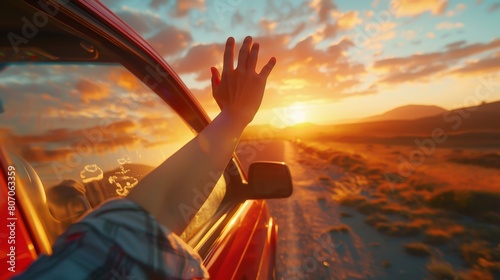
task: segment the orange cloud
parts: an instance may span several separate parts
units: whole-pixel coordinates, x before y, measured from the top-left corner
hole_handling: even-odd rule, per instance
[[[261,22],[260,23],[261,29],[265,31],[265,33],[273,33],[274,29],[275,30],[277,23],[276,21],[269,20],[263,19],[259,21]]]
[[[110,95],[110,92],[106,85],[101,83],[97,83],[85,78],[81,78],[75,85],[75,88],[80,96],[80,99],[85,103],[89,103],[92,101],[97,101],[102,100],[106,98]]]
[[[224,44],[211,44],[205,45],[202,44],[191,47],[185,56],[179,60],[173,63],[173,67],[179,74],[194,73],[198,74],[198,80],[209,79],[211,75],[210,72],[210,67],[218,65],[221,61],[223,53]]]
[[[205,1],[203,0],[183,0],[181,1],[176,1],[176,11],[174,15],[177,16],[181,17],[186,15],[191,9],[200,9],[200,10],[205,8]]]
[[[350,30],[354,28],[356,25],[361,23],[362,21],[359,17],[357,11],[349,11],[345,13],[340,13],[337,17],[337,23],[340,29],[346,30]]]
[[[476,62],[469,63],[465,66],[452,72],[452,74],[456,74],[460,76],[473,75],[479,75],[496,71],[500,71],[500,56],[496,56],[498,57],[483,59]]]
[[[392,0],[391,5],[391,9],[399,16],[416,16],[426,12],[431,12],[436,15],[443,13],[447,6],[448,2],[447,0]]]
[[[376,61],[373,66],[375,70],[382,70],[388,74],[380,80],[381,82],[388,83],[400,83],[404,82],[424,80],[432,75],[440,73],[445,73],[450,68],[452,64],[456,63],[461,59],[474,55],[500,48],[500,39],[497,39],[485,44],[480,43],[468,45],[462,41],[447,45],[446,51],[423,54],[418,54],[406,57],[392,58],[384,59]],[[480,61],[479,64],[471,64],[459,70],[457,70],[453,73],[462,74],[496,69],[492,62],[484,61]]]
[[[155,35],[148,39],[148,41],[162,56],[169,55],[173,55],[178,53],[186,48],[193,40],[190,33],[187,31],[179,29],[174,26],[168,26],[155,34]]]
[[[328,21],[328,20],[331,16],[332,12],[336,10],[337,8],[333,1],[329,0],[315,0],[311,2],[310,7],[314,9],[317,12],[319,20],[320,23],[324,23]]]

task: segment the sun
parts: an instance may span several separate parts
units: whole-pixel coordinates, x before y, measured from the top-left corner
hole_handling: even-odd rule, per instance
[[[304,111],[304,107],[301,105],[293,105],[286,108],[286,113],[288,125],[289,126],[300,124],[305,122],[306,120],[306,115]]]

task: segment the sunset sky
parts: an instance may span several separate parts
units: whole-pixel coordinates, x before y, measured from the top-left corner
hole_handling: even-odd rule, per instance
[[[260,66],[272,56],[277,56],[278,63],[268,82],[268,89],[262,109],[253,123],[264,124],[274,116],[281,114],[287,115],[284,125],[302,122],[329,123],[375,115],[399,106],[410,104],[431,104],[450,109],[467,105],[467,97],[473,95],[481,77],[488,80],[498,80],[500,67],[500,1],[485,0],[467,1],[437,0],[326,1],[302,1],[184,0],[180,1],[104,0],[105,4],[121,17],[157,49],[173,67],[212,116],[217,113],[217,108],[211,97],[210,86],[210,67],[214,65],[221,68],[223,46],[227,36],[234,36],[239,43],[248,34],[261,44]],[[500,91],[487,96],[486,101],[500,100]]]

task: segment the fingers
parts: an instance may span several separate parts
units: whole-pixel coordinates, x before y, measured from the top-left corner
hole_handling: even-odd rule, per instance
[[[273,56],[265,66],[264,66],[259,74],[262,78],[267,79],[267,78],[271,72],[274,67],[276,63],[276,58],[274,57]]]
[[[259,44],[258,43],[254,43],[252,46],[249,57],[248,58],[247,65],[247,69],[250,70],[255,71],[256,66],[258,58],[259,46]]]
[[[233,70],[234,68],[234,49],[235,41],[233,37],[229,37],[226,42],[226,43],[223,60],[223,72],[227,72]]]
[[[244,40],[239,52],[238,63],[237,68],[244,69],[246,69],[248,56],[250,51],[250,47],[252,42],[252,38],[251,36],[247,36]]]
[[[216,90],[220,83],[220,74],[218,70],[214,67],[211,67],[211,71],[212,75],[211,80],[212,89],[212,93],[214,94]]]

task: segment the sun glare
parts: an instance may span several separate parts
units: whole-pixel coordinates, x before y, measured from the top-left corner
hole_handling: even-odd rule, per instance
[[[304,111],[304,107],[300,105],[293,105],[291,106],[286,108],[286,113],[288,124],[288,126],[291,126],[306,122],[306,115]]]

